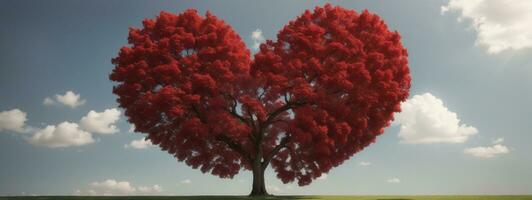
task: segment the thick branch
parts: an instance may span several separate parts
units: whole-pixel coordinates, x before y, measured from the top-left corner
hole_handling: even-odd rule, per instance
[[[245,151],[240,144],[233,141],[228,137],[225,135],[219,135],[217,138],[218,140],[223,142],[228,145],[229,148],[239,153],[251,164],[252,159],[249,155],[249,154],[245,152]]]
[[[288,103],[289,102],[288,95],[286,93],[282,96],[284,96],[285,103]]]
[[[278,121],[277,119],[276,121],[277,116],[286,111],[297,107],[306,104],[303,102],[287,102],[286,104],[278,108],[274,111],[268,114],[267,117],[266,121],[263,122],[265,123],[259,123],[260,127],[259,131],[258,132],[258,140],[256,145],[260,148],[262,144],[262,138],[264,133],[269,126],[274,123]],[[281,141],[279,145],[278,145],[264,157],[263,158],[261,165],[264,170],[268,165],[271,160],[282,148],[286,147],[287,144],[289,140],[289,136],[285,136]],[[261,153],[261,156],[256,159],[261,159],[262,155]]]
[[[217,136],[216,139],[223,142],[228,145],[228,147],[238,153],[247,160],[250,164],[252,160],[250,156],[244,150],[240,144],[233,142],[230,138],[225,135],[222,134],[222,135]],[[200,120],[202,123],[206,124],[207,122],[205,116],[203,116],[201,112],[193,105],[191,105],[193,111]]]
[[[280,114],[286,111],[305,104],[304,102],[287,102],[286,104],[280,107],[274,111],[272,113],[268,114],[267,119],[265,123],[266,126],[272,123],[275,118]]]
[[[196,105],[191,105],[193,111],[200,120],[203,123],[207,123],[207,121],[205,117],[206,116],[203,116],[195,106]]]
[[[264,96],[266,94],[266,90],[264,88],[261,93],[257,95],[258,99],[261,100]]]
[[[229,109],[229,113],[233,116],[237,118],[242,122],[249,125],[250,121],[242,116],[240,115],[236,112],[237,102],[236,98],[231,95],[228,95],[231,99],[233,103],[233,104],[230,110]]]
[[[231,108],[227,111],[234,117],[240,120],[240,122],[244,123],[245,124],[249,127],[253,127],[253,123],[252,118],[246,118],[243,116],[237,113],[237,108],[236,110],[237,105],[237,101],[235,97],[234,96],[229,94],[230,95],[226,95],[226,98],[230,98],[230,99],[232,102]],[[256,141],[255,135],[251,133],[248,138],[252,141]]]
[[[251,132],[253,133],[252,134],[255,132],[261,132],[259,131],[254,131],[257,130],[257,126],[254,121],[253,116],[251,112],[247,112],[247,113],[249,117],[250,123],[252,130],[255,130]],[[255,136],[256,138],[258,137],[256,136]]]
[[[288,141],[289,143],[290,138],[289,136],[285,136],[276,147],[269,152],[268,155],[265,156],[263,161],[261,164],[262,168],[265,169],[276,154],[282,149],[286,147],[287,147]]]

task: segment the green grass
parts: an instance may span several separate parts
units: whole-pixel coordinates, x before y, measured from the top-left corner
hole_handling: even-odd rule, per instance
[[[532,200],[532,195],[507,196],[493,196],[471,195],[466,196],[277,196],[271,197],[253,198],[242,196],[142,196],[112,197],[102,197],[80,196],[48,196],[26,197],[0,197],[0,200],[75,200],[233,200],[231,199],[238,200]]]

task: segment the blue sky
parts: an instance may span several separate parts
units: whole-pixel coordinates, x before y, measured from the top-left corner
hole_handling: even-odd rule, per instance
[[[250,172],[244,170],[232,180],[222,179],[191,169],[156,147],[132,141],[142,139],[142,134],[129,132],[130,126],[119,112],[108,76],[113,67],[110,60],[126,42],[128,27],[139,27],[142,19],[154,17],[162,10],[178,13],[188,8],[196,8],[202,13],[209,10],[232,26],[252,49],[257,38],[274,39],[278,30],[305,10],[327,2],[284,1],[108,1],[17,1],[5,0],[0,3],[0,166],[0,195],[143,194],[176,195],[211,194],[249,194],[251,182]],[[410,67],[413,79],[410,98],[392,126],[369,147],[309,186],[299,187],[295,184],[284,185],[269,171],[266,184],[270,192],[277,194],[532,194],[532,133],[532,106],[532,4],[528,0],[496,1],[491,0],[477,1],[443,0],[417,1],[358,1],[334,1],[330,3],[359,11],[366,9],[381,16],[391,29],[399,31],[409,52]]]

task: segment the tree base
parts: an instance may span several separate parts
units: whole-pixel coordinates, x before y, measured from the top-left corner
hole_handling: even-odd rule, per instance
[[[253,179],[252,190],[250,194],[248,195],[251,197],[259,197],[270,196],[267,191],[265,186],[264,171],[265,168],[262,166],[261,162],[255,161],[253,164]],[[260,157],[262,156],[257,156]]]
[[[269,194],[268,193],[264,191],[265,192],[253,192],[248,195],[250,197],[266,197],[273,196],[275,195]]]

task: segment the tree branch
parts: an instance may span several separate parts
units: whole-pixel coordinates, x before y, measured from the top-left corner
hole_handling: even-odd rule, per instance
[[[233,141],[228,137],[225,135],[218,135],[220,136],[216,137],[218,140],[223,142],[228,145],[228,147],[236,152],[241,154],[249,163],[250,164],[252,163],[252,159],[250,155],[244,151],[244,150],[240,144]]]
[[[301,106],[307,104],[304,102],[299,102],[293,101],[295,102],[288,102],[274,111],[268,114],[266,121],[262,124],[261,125],[261,129],[258,133],[263,133],[267,127],[273,123],[277,122],[280,120],[275,120],[277,116],[286,111],[296,107]],[[271,160],[282,148],[286,147],[288,142],[289,142],[290,137],[289,136],[285,136],[275,148],[266,155],[261,163],[262,168],[265,169],[268,165]],[[260,140],[258,145],[261,145]],[[262,134],[261,137],[259,138],[262,138]]]
[[[260,101],[264,96],[266,93],[266,91],[263,87],[263,91],[258,95],[257,96]]]
[[[284,97],[285,103],[288,103],[289,101],[288,96],[285,92]]]
[[[262,168],[265,169],[276,154],[282,149],[286,147],[290,139],[290,136],[285,136],[276,147],[269,152],[268,155],[265,156],[264,159],[261,164]]]
[[[233,116],[237,118],[242,122],[249,125],[249,120],[248,120],[242,116],[237,113],[236,110],[237,105],[237,101],[235,97],[231,95],[228,95],[231,99],[233,102],[233,104],[230,110],[229,109],[229,113]]]
[[[207,122],[206,117],[205,119],[205,115],[204,117],[195,106],[195,105],[192,104],[191,106],[193,111],[200,120],[201,122],[206,124]]]
[[[222,134],[222,135],[217,136],[216,139],[223,142],[228,145],[228,147],[238,153],[243,157],[251,164],[252,158],[247,154],[239,143],[233,142],[230,138],[225,135]],[[193,112],[195,113],[202,123],[206,124],[207,122],[205,118],[202,114],[194,105],[191,105]]]
[[[268,113],[267,119],[265,123],[267,125],[271,124],[276,117],[283,112],[299,106],[301,106],[305,104],[305,102],[287,102],[286,104],[280,107],[276,110],[269,114]]]

